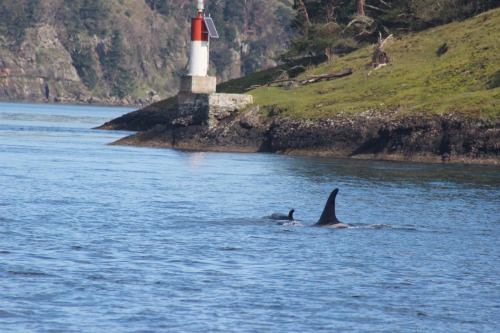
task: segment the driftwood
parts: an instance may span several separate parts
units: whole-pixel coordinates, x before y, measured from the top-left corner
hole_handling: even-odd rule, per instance
[[[286,70],[278,70],[274,75],[274,80],[281,80],[288,79],[290,76],[290,72],[292,72],[296,70],[300,70],[304,71],[305,69],[305,67],[301,65],[299,65],[290,68]]]
[[[385,66],[387,66],[387,63],[382,63],[380,64],[372,64],[372,68],[366,75],[366,76],[370,76],[372,73],[373,72]]]
[[[350,68],[343,71],[325,74],[317,75],[309,75],[304,79],[290,78],[274,80],[265,84],[265,86],[270,86],[274,84],[285,83],[289,83],[293,84],[297,86],[301,85],[305,85],[325,80],[329,80],[335,78],[339,78],[351,75],[354,69]],[[263,85],[254,85],[249,88],[252,89],[262,87]]]

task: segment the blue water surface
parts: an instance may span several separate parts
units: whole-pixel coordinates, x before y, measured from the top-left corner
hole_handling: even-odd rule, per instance
[[[95,130],[91,129],[132,109],[101,107],[0,103],[0,332],[409,332],[500,332],[500,179],[499,166],[440,165],[252,154],[188,152],[164,149],[109,146],[111,142],[131,133]],[[328,195],[335,187],[341,188],[337,200],[337,217],[354,228],[340,230],[308,227],[318,220]],[[274,212],[287,213],[292,207],[302,225],[279,225],[265,217]]]

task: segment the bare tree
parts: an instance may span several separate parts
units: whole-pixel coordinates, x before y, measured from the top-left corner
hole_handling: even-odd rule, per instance
[[[387,65],[390,61],[389,57],[383,48],[387,41],[393,37],[392,33],[388,37],[384,39],[382,38],[382,34],[379,32],[377,47],[373,55],[372,70],[366,75],[369,76],[375,71]]]
[[[357,15],[361,16],[365,16],[365,0],[357,0]]]
[[[295,5],[297,8],[297,13],[300,14],[303,24],[302,23],[303,29],[302,33],[306,38],[308,33],[308,28],[312,25],[310,20],[306,6],[303,0],[295,0]]]

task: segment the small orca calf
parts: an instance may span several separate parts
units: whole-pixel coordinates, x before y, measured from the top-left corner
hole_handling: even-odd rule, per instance
[[[293,209],[291,209],[288,214],[288,215],[277,213],[275,213],[271,214],[269,218],[275,220],[287,220],[294,221],[293,214],[295,210]]]
[[[335,200],[339,190],[340,189],[336,188],[331,193],[325,205],[324,209],[320,218],[317,223],[311,226],[319,227],[332,228],[347,228],[350,226],[343,223],[338,220],[335,213]]]

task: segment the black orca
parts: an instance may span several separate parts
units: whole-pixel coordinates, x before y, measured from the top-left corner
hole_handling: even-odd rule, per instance
[[[293,209],[289,211],[288,215],[278,213],[274,213],[270,215],[270,219],[277,220],[287,220],[294,221],[293,214],[295,210]]]
[[[336,216],[335,211],[335,200],[339,190],[340,189],[336,188],[331,193],[325,205],[324,209],[320,218],[317,223],[311,226],[333,228],[348,228],[349,226],[339,221]]]

